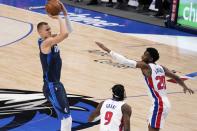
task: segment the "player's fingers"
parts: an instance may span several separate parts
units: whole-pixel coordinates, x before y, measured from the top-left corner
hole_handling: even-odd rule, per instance
[[[190,89],[191,94],[194,94],[194,91]]]
[[[97,42],[95,42],[100,48],[101,44],[102,43]]]
[[[189,94],[193,94],[193,91],[190,89],[188,89]]]

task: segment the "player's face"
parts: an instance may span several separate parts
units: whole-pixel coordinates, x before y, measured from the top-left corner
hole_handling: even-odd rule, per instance
[[[141,58],[143,62],[144,60],[145,63],[149,63],[152,58],[151,57],[149,53],[150,52],[145,51]]]
[[[51,29],[49,25],[43,25],[39,32],[39,34],[42,36],[40,37],[47,38],[51,36]]]

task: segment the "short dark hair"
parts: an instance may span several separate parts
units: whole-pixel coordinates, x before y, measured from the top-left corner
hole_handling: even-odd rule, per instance
[[[156,62],[159,58],[160,57],[157,49],[150,47],[146,49],[146,50],[150,55],[153,59],[153,62]]]
[[[37,25],[37,30],[38,30],[44,25],[48,25],[48,23],[46,22],[39,22]]]
[[[119,84],[117,84],[112,87],[113,97],[114,98],[117,100],[121,101],[124,100],[125,96],[124,93],[125,95],[125,90],[123,85]]]

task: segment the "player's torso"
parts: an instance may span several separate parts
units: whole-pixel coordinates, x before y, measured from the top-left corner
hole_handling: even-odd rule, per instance
[[[165,72],[162,66],[161,66],[157,64],[149,64],[149,65],[151,69],[152,75],[149,77],[145,77],[146,85],[147,83],[148,91],[149,95],[153,102],[157,101],[159,99],[163,99],[164,103],[165,101],[169,102],[168,101],[166,94],[166,85],[165,76]]]
[[[43,72],[43,76],[44,82],[59,82],[60,80],[61,71],[62,61],[60,56],[60,52],[58,47],[59,46],[55,45],[51,47],[51,52],[47,54],[43,54],[40,49],[40,59],[42,66]],[[39,50],[42,43],[42,40],[39,39],[38,44],[39,42]]]
[[[100,126],[100,131],[119,131],[121,130],[123,125],[122,124],[122,112],[121,107],[126,103],[122,101],[116,101],[109,99],[110,100],[106,100],[103,104],[100,112],[101,121]]]

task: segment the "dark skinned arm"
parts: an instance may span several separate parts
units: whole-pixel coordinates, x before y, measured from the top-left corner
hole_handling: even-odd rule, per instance
[[[99,104],[96,109],[92,112],[88,119],[88,122],[92,122],[94,119],[100,115],[100,110],[102,106],[103,102],[99,103]]]
[[[135,60],[136,64],[135,68],[140,68],[145,76],[149,77],[151,75],[151,71],[149,65],[142,61],[136,61]],[[121,64],[127,65],[125,66],[132,65],[129,67],[132,67],[133,60],[130,60],[126,58],[125,57],[120,55],[121,54],[117,54],[121,57],[122,60],[118,61],[120,60],[116,61],[119,62]],[[108,53],[109,53],[112,51],[103,44],[99,42],[95,42],[97,46],[101,47],[100,48]]]
[[[181,80],[180,77],[175,74],[167,68],[165,67],[163,67],[164,71],[165,71],[165,75],[170,78],[174,79],[182,88],[183,86],[183,90],[185,94],[187,91],[191,94],[195,93],[194,92],[192,89],[188,88],[186,84],[185,85],[184,81]]]
[[[130,119],[132,112],[131,108],[128,104],[124,104],[122,107],[123,121],[123,125],[124,123],[123,128],[124,126],[124,131],[130,131]]]

